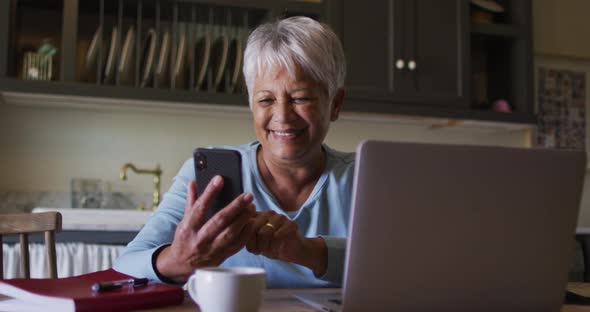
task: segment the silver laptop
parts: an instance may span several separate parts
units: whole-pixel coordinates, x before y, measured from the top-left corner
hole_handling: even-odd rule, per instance
[[[576,151],[365,141],[358,147],[344,282],[340,306],[337,298],[321,295],[297,294],[298,298],[321,310],[368,311],[559,311],[563,301],[570,259],[573,254],[575,229],[586,168],[585,151]]]

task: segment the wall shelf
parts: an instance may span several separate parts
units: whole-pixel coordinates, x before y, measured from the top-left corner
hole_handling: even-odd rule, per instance
[[[494,36],[501,37],[509,38],[518,39],[523,37],[525,33],[522,28],[513,25],[501,24],[471,24],[471,33],[474,34]]]

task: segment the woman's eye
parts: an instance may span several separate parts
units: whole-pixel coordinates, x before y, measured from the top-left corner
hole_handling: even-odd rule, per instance
[[[272,103],[272,99],[268,98],[262,98],[264,99],[260,99],[259,98],[258,103],[264,105],[268,105]]]
[[[305,97],[297,97],[292,99],[294,103],[298,104],[307,103],[311,101],[312,99],[313,98]]]

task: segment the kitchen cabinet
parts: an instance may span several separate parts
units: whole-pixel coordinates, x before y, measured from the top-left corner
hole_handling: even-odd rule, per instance
[[[521,123],[535,123],[532,78],[531,0],[496,0],[505,9],[483,22],[474,18],[477,8],[468,0],[390,0],[367,3],[353,0],[250,0],[246,1],[218,0],[45,0],[0,1],[0,91],[150,101],[185,103],[189,105],[201,103],[232,107],[246,107],[247,101],[240,68],[236,62],[235,39],[240,39],[242,49],[249,32],[261,23],[283,16],[306,15],[331,25],[342,39],[347,59],[346,101],[343,111],[350,112],[395,115],[411,115]],[[43,46],[55,47],[57,51],[48,69],[49,62],[37,59],[25,59],[28,52],[37,52]],[[209,34],[210,59],[205,69],[197,62],[203,58],[203,34]],[[226,49],[214,50],[222,34],[231,42]],[[509,108],[509,113],[495,111],[494,104],[502,99]],[[227,51],[225,67],[220,66],[219,51]]]
[[[351,0],[344,0],[342,6],[343,17],[342,36],[343,44],[346,52],[348,71],[347,89],[350,99],[386,101],[390,103],[418,103],[416,105],[455,106],[464,104],[463,71],[465,67],[465,41],[467,30],[464,23],[466,2],[457,0],[444,1],[434,0],[392,0],[375,2],[370,6],[362,2]]]
[[[322,20],[327,1],[265,0],[232,1],[228,0],[49,0],[45,1],[25,0],[0,1],[0,69],[0,91],[137,100],[146,100],[168,102],[200,103],[248,107],[241,75],[241,58],[247,35],[259,24],[282,16],[303,15]],[[46,47],[55,52],[50,56],[40,52]]]
[[[532,34],[532,2],[528,0],[513,0],[511,1],[498,1],[502,6],[503,11],[492,14],[488,18],[480,19],[476,18],[479,8],[472,6],[470,10],[472,18],[470,25],[469,63],[469,75],[466,80],[469,84],[469,106],[473,111],[494,113],[493,110],[509,110],[509,113],[500,112],[495,115],[521,116],[523,120],[534,122],[533,69]],[[506,107],[494,107],[499,101],[504,102]]]
[[[476,21],[474,16],[478,9],[468,0],[392,0],[375,2],[370,5],[352,0],[343,0],[340,5],[342,18],[335,26],[342,38],[347,58],[348,72],[346,86],[349,110],[373,112],[524,123],[535,123],[534,106],[532,93],[531,4],[529,0],[511,0],[497,1],[505,10],[501,13],[492,14],[489,21]],[[505,100],[511,108],[511,113],[493,111],[493,103],[498,100]]]

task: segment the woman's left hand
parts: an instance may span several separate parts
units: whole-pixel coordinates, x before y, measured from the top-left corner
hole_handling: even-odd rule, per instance
[[[246,247],[249,252],[256,254],[260,254],[269,258],[300,264],[312,269],[317,276],[323,275],[326,269],[327,257],[327,248],[325,242],[321,237],[311,238],[305,238],[300,235],[297,223],[273,211],[265,211],[263,212],[258,212],[255,217],[251,219],[251,225],[254,229],[254,234],[246,244]]]

